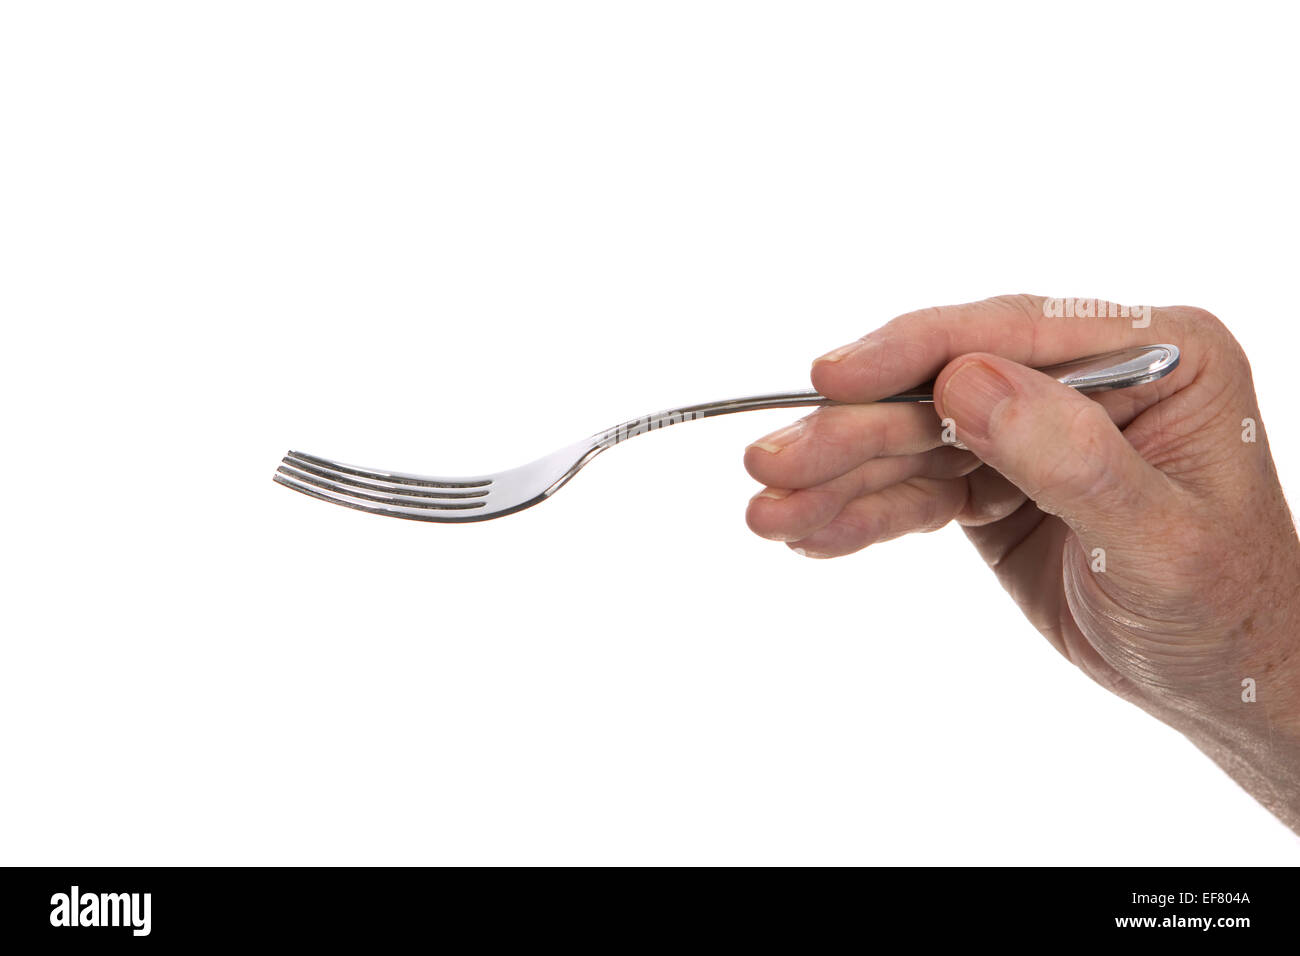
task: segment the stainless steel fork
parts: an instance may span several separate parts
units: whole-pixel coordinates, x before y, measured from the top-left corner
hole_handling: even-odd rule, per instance
[[[839,404],[812,390],[799,390],[687,406],[633,419],[558,450],[529,464],[493,474],[463,477],[435,477],[362,468],[295,451],[287,453],[273,479],[298,492],[353,509],[390,517],[447,523],[489,520],[523,510],[548,499],[599,453],[631,437],[678,423],[749,410],[834,405]],[[1172,372],[1179,362],[1179,350],[1174,345],[1151,345],[1113,352],[1040,369],[1081,392],[1119,389],[1154,381]],[[933,402],[931,382],[916,389],[885,398],[883,402]]]

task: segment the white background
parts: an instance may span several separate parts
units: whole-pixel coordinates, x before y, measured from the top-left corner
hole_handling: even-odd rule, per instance
[[[269,480],[287,447],[396,470],[452,474],[508,468],[617,421],[676,404],[806,385],[810,360],[905,310],[1015,291],[1206,307],[1224,318],[1251,355],[1275,454],[1293,502],[1300,498],[1300,428],[1294,416],[1297,236],[1296,34],[1283,6],[659,3],[8,3],[0,16],[0,311],[5,444],[0,692],[0,860],[28,864],[376,863],[1300,863],[1300,842],[1179,735],[1089,683],[1027,626],[955,527],[831,562],[807,561],[745,529],[744,444],[796,416],[775,411],[691,424],[619,446],[544,506],[495,522],[448,527],[376,518],[295,495]]]

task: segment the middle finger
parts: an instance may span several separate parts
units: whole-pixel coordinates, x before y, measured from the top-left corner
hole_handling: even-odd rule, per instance
[[[886,456],[917,454],[943,445],[941,426],[932,405],[896,403],[876,403],[824,407],[801,420],[751,444],[745,451],[745,467],[756,480],[771,487],[794,489],[811,487],[841,476],[871,459]]]

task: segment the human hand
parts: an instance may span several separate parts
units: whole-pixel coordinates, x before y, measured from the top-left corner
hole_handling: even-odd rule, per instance
[[[766,487],[748,505],[750,529],[810,557],[834,558],[913,531],[930,531],[956,520],[1028,619],[1056,648],[1094,680],[1183,732],[1289,826],[1300,831],[1300,543],[1272,462],[1245,354],[1221,322],[1204,310],[1182,307],[1154,309],[1147,326],[1127,318],[1051,318],[1044,298],[1013,296],[905,314],[864,338],[818,359],[811,370],[814,387],[845,406],[826,407],[748,447],[745,468]],[[1120,391],[1083,395],[1032,369],[1132,345],[1170,342],[1181,348],[1180,368],[1159,381]],[[935,406],[870,403],[935,377]],[[943,419],[965,449],[943,440]]]

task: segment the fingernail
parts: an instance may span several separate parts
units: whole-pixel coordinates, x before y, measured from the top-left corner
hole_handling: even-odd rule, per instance
[[[838,362],[853,353],[870,344],[867,340],[860,340],[837,348],[816,359],[813,364]]]
[[[826,553],[818,552],[811,552],[804,548],[800,547],[791,547],[792,552],[801,557],[813,559],[819,559],[827,557]]]
[[[805,427],[805,420],[800,420],[765,437],[752,443],[752,447],[756,447],[774,455],[796,440]]]
[[[989,437],[991,420],[997,407],[1014,394],[1014,388],[1008,380],[984,363],[977,360],[963,365],[946,383],[942,398],[942,409],[955,420],[958,438],[974,436],[985,439]]]
[[[767,498],[776,500],[780,500],[789,496],[793,491],[789,489],[765,488],[755,495],[754,498]]]

